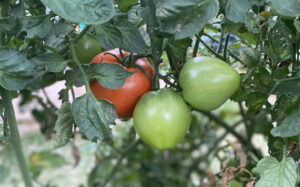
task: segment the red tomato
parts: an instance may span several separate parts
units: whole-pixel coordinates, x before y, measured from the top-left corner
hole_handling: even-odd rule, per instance
[[[97,80],[95,80],[90,82],[91,89],[95,97],[99,99],[107,99],[115,105],[116,111],[120,119],[121,118],[127,118],[132,117],[133,112],[137,102],[143,94],[152,90],[152,81],[146,76],[144,72],[139,69],[135,67],[123,67],[128,71],[138,71],[127,78],[125,84],[121,88],[117,89],[111,89],[105,88],[100,85]],[[120,64],[118,60],[113,56],[109,54],[104,53],[110,53],[116,55],[119,59],[120,57],[119,49],[113,49],[99,54],[93,58],[91,62],[96,63],[103,63],[101,62],[110,63],[116,63]],[[146,71],[152,80],[154,75],[154,70],[146,58],[141,58],[136,61],[136,64],[144,68],[145,72]],[[123,52],[124,57],[130,54],[127,52]]]

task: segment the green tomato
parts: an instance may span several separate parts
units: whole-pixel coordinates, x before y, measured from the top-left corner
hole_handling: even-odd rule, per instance
[[[102,48],[101,47],[96,40],[93,35],[89,34],[85,34],[78,42],[75,47],[76,48],[76,52],[79,60],[82,64],[90,63],[91,60],[98,54],[102,52]]]
[[[196,57],[186,62],[181,70],[179,78],[179,82],[183,90],[183,95],[184,99],[196,109],[206,111],[210,111],[216,109],[226,102],[226,100],[236,92],[239,87],[240,77],[237,71],[223,61],[216,58],[208,57]]]
[[[190,124],[191,120],[191,114],[190,110],[187,105],[183,99],[179,94],[175,93],[169,88],[159,90],[146,93],[142,97],[138,102],[136,106],[133,114],[134,126],[138,134],[145,142],[153,147],[161,150],[168,148],[172,148],[176,146],[186,134]]]

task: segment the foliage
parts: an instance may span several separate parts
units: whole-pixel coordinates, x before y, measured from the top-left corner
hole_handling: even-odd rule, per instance
[[[263,186],[280,186],[291,187],[299,184],[300,173],[297,164],[300,158],[299,142],[300,80],[300,0],[135,0],[19,0],[1,0],[0,5],[0,114],[2,119],[0,127],[0,157],[5,158],[0,167],[0,183],[9,177],[10,169],[8,163],[13,163],[9,155],[15,151],[26,185],[32,186],[22,152],[17,125],[10,99],[21,98],[19,106],[27,109],[30,103],[38,103],[31,111],[34,117],[39,124],[41,132],[47,140],[55,139],[53,147],[63,149],[70,143],[76,163],[80,162],[80,154],[76,146],[76,137],[82,136],[85,142],[98,142],[98,148],[95,153],[96,163],[88,178],[88,186],[104,186],[109,183],[113,186]],[[150,147],[138,137],[130,119],[117,120],[114,104],[104,99],[96,99],[91,90],[89,81],[98,81],[103,87],[114,90],[122,87],[128,78],[136,72],[126,70],[121,65],[113,63],[94,63],[80,64],[78,58],[84,51],[76,50],[76,44],[86,35],[93,35],[104,51],[116,48],[132,53],[121,60],[122,65],[133,65],[132,61],[142,58],[147,58],[154,68],[153,89],[158,90],[167,87],[182,95],[182,88],[179,84],[179,75],[185,63],[190,59],[197,56],[208,56],[220,59],[238,71],[241,78],[239,88],[221,108],[213,111],[203,111],[190,107],[192,111],[192,121],[187,134],[175,148],[161,151]],[[69,164],[63,157],[52,149],[31,152],[29,158],[30,175],[43,186],[51,186],[51,182],[38,181],[42,172]],[[45,88],[63,80],[66,87],[57,91],[62,104],[57,108],[48,96]],[[85,86],[86,94],[76,97],[74,93],[74,87]],[[269,147],[263,147],[261,142],[254,141],[257,136],[264,138]],[[86,24],[85,29],[78,30],[78,24]],[[36,92],[43,92],[46,99],[42,99]],[[206,85],[204,91],[210,89],[212,85]],[[263,153],[260,148],[269,150]],[[203,98],[211,101],[215,98]],[[217,89],[216,94],[223,94]]]

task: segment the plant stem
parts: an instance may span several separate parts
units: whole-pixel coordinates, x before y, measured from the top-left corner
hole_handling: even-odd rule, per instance
[[[196,35],[197,39],[212,53],[218,58],[223,59],[223,57],[215,52],[212,48],[207,45],[198,35]]]
[[[104,182],[101,186],[104,187],[106,186],[108,182],[112,179],[118,170],[119,166],[120,166],[122,161],[130,151],[134,148],[140,143],[141,143],[141,140],[139,139],[137,140],[136,140],[132,143],[123,151],[121,156],[118,160],[116,164],[113,168],[112,170],[106,178]]]
[[[68,51],[69,47],[70,44],[72,43],[76,44],[88,31],[91,27],[92,26],[88,25],[80,32],[81,33],[77,36],[70,42],[69,43],[68,45],[64,46],[64,48],[62,48],[59,52],[59,54],[63,55],[64,53]]]
[[[244,110],[241,102],[238,102],[239,107],[242,118],[244,123],[247,134],[247,140],[250,141],[251,139],[249,128],[247,117]]]
[[[29,173],[30,173],[24,155],[22,148],[21,142],[16,120],[11,98],[9,91],[6,91],[4,88],[0,87],[0,89],[5,110],[5,115],[8,121],[9,128],[10,134],[10,140],[13,146],[13,148],[15,152],[22,175],[24,182],[26,187],[31,187],[33,186],[31,180]]]
[[[197,55],[198,49],[200,41],[199,42],[199,37],[197,37],[195,43],[193,50],[193,55],[191,56],[196,57]]]
[[[89,86],[89,81],[88,77],[85,72],[81,65],[77,56],[75,48],[73,42],[70,47],[71,52],[72,56],[73,61],[74,60],[80,71],[82,76],[83,76],[85,83],[86,88],[86,92],[91,91],[90,84]]]
[[[227,34],[225,41],[224,52],[223,53],[223,57],[224,61],[228,62],[227,61],[227,52],[228,44],[230,36],[230,34]]]
[[[225,33],[221,32],[221,37],[219,43],[219,45],[217,49],[217,53],[220,53],[222,49],[223,38],[224,34]]]
[[[234,52],[229,49],[226,50],[229,52],[230,56],[231,56],[236,60],[242,62],[242,61],[238,56],[234,54]],[[219,41],[208,34],[207,33],[203,33],[203,35],[207,36],[207,37],[216,42],[219,43]]]

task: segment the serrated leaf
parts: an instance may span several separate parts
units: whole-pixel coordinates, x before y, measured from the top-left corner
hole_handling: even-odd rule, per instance
[[[276,137],[289,137],[296,136],[300,134],[300,107],[298,107],[298,108],[294,110],[289,114],[287,115],[281,124],[281,125],[276,127],[271,130],[271,134]]]
[[[281,62],[292,58],[293,52],[292,44],[294,36],[291,31],[285,24],[280,21],[279,20],[273,28],[272,28],[268,34],[267,39],[264,46],[264,51],[268,54],[271,59],[273,64],[277,64]]]
[[[244,23],[246,18],[246,13],[247,11],[251,6],[250,2],[247,0],[228,0],[226,6],[225,10],[227,18],[232,21],[232,22],[237,23],[239,22]]]
[[[70,21],[85,24],[99,24],[104,23],[108,21],[114,16],[115,12],[115,10],[113,4],[111,0],[104,0],[98,1],[100,0],[41,0],[45,6],[49,8],[54,12],[63,18]]]
[[[125,50],[125,51],[134,52],[141,54],[145,54],[148,49],[148,48],[140,33],[140,32],[136,26],[132,23],[126,20],[123,20],[113,25],[109,23],[102,24],[97,26],[96,28],[97,40],[102,47],[108,50],[109,49],[119,48],[119,47]]]
[[[36,78],[41,77],[45,72],[45,68],[37,66],[34,62],[26,58],[26,54],[15,49],[11,49],[3,47],[0,47],[0,84],[5,88],[12,91],[15,90],[20,90],[24,88],[29,84],[33,82]]]
[[[92,79],[97,79],[97,80],[103,87],[111,89],[118,89],[123,86],[126,80],[126,78],[130,76],[136,72],[130,72],[125,70],[121,65],[113,63],[101,63],[99,64],[91,64],[90,68],[91,70],[89,74],[89,77]]]
[[[67,66],[67,64],[69,61],[64,59],[63,57],[57,54],[53,53],[47,53],[36,57],[32,58],[32,61],[38,65],[41,66],[45,66],[47,72],[51,72],[55,73],[63,71]]]
[[[56,133],[54,138],[56,147],[60,147],[66,145],[70,140],[72,132],[72,129],[74,121],[71,110],[71,104],[68,102],[64,102],[61,106],[59,110],[55,111],[58,116],[58,118],[55,124],[55,125],[54,129]]]
[[[295,187],[297,175],[296,174],[296,164],[293,158],[289,157],[285,159],[284,159],[280,162],[277,161],[275,157],[267,156],[260,160],[257,165],[252,171],[253,173],[260,174],[261,178],[256,182],[255,187]]]
[[[298,0],[270,0],[272,4],[272,7],[274,7],[277,13],[278,13],[285,16],[295,17],[300,16],[300,1]]]
[[[194,34],[199,33],[210,20],[216,16],[219,10],[219,4],[217,0],[194,0],[190,1],[184,0],[164,0],[158,7],[156,11],[156,15],[158,19],[160,26],[160,31],[172,34],[175,34],[175,39],[182,39],[193,35]]]
[[[112,143],[112,134],[109,125],[114,123],[114,122],[117,117],[115,110],[114,105],[106,100],[98,100],[94,97],[92,93],[88,92],[88,93],[82,96],[77,98],[73,101],[71,109],[74,120],[76,124],[80,129],[80,130],[89,140],[94,141],[103,141],[108,143]]]

